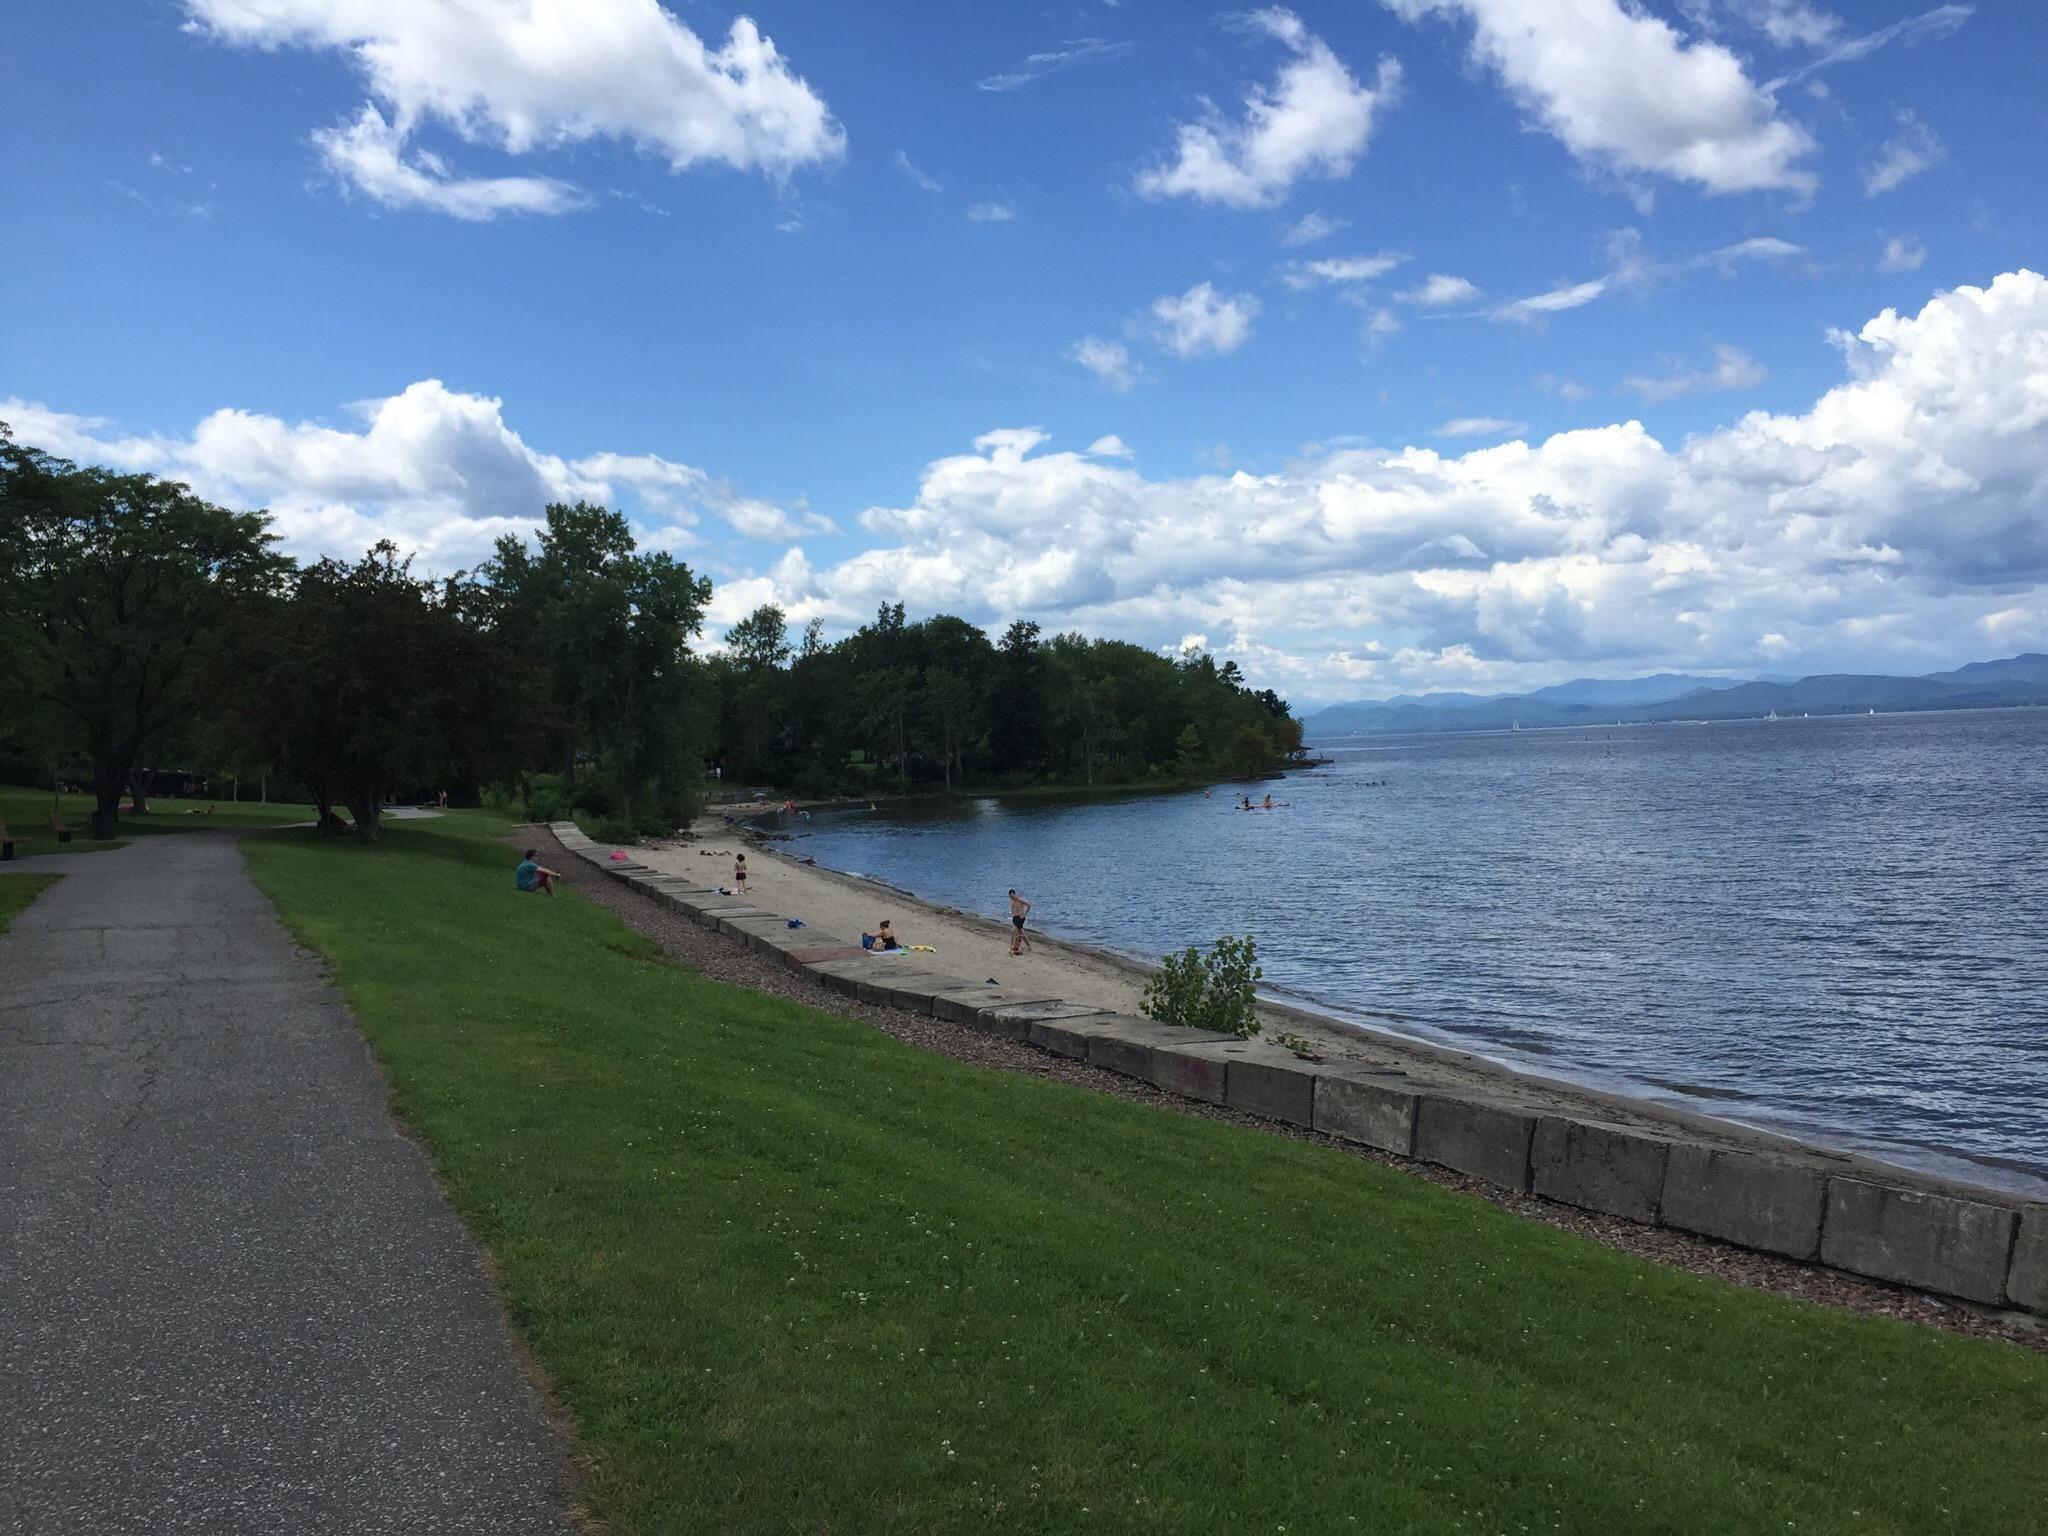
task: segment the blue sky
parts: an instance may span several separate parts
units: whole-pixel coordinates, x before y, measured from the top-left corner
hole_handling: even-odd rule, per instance
[[[272,507],[295,551],[351,553],[386,532],[436,570],[466,565],[555,496],[601,496],[717,581],[721,622],[770,597],[842,631],[889,598],[994,624],[1019,616],[1168,647],[1194,635],[1303,703],[1429,687],[1514,687],[1591,673],[1928,668],[2048,643],[2048,293],[2044,293],[2048,8],[1769,0],[1360,0],[1249,11],[1145,0],[1109,5],[763,3],[744,12],[647,0],[107,0],[16,0],[0,48],[14,238],[0,245],[0,419],[58,452],[180,476],[219,500]]]

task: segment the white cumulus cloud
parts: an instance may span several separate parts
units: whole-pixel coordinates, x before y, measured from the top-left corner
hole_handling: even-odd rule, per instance
[[[268,508],[290,553],[354,555],[386,536],[442,572],[477,561],[503,533],[523,534],[536,524],[546,503],[583,499],[621,506],[630,498],[644,531],[662,531],[672,543],[687,542],[704,515],[719,517],[747,538],[784,539],[833,529],[829,519],[800,507],[794,514],[740,494],[704,470],[656,455],[604,452],[572,460],[535,449],[505,422],[501,400],[451,389],[431,378],[351,408],[358,425],[343,428],[228,407],[211,412],[186,436],[118,436],[103,419],[64,413],[19,398],[0,402],[0,414],[20,440],[80,460],[182,480],[202,495],[229,506]]]
[[[834,160],[844,153],[845,135],[825,104],[750,20],[740,17],[715,49],[653,0],[317,0],[181,0],[192,31],[227,44],[270,51],[290,47],[339,52],[352,60],[373,98],[353,119],[314,138],[327,164],[366,194],[392,206],[418,206],[478,219],[503,210],[558,214],[585,201],[574,189],[546,178],[466,178],[409,142],[424,123],[442,123],[468,142],[518,156],[608,138],[664,160],[675,170],[710,161],[783,179],[800,166]]]
[[[328,168],[347,186],[390,208],[420,207],[479,222],[507,213],[561,214],[587,206],[590,199],[577,187],[546,177],[464,177],[454,174],[438,155],[417,149],[408,156],[403,132],[386,121],[375,105],[365,105],[354,121],[315,132],[312,139]]]
[[[1038,430],[998,432],[926,467],[913,500],[863,515],[876,547],[773,588],[778,598],[851,625],[887,599],[994,625],[1019,616],[1161,646],[1198,632],[1282,691],[1323,699],[1377,686],[1523,686],[1587,672],[1762,668],[1794,653],[1809,667],[1930,669],[1978,654],[1993,634],[2013,644],[2048,631],[2048,281],[2029,271],[1934,296],[1915,314],[1884,311],[1844,340],[1846,375],[1801,413],[1750,412],[1722,428],[1666,445],[1633,420],[1447,454],[1425,447],[1351,448],[1308,455],[1281,471],[1150,478],[1125,462],[1054,448]]]
[[[1643,7],[1618,0],[1382,0],[1410,22],[1430,14],[1461,15],[1473,22],[1473,58],[1495,73],[1529,118],[1583,162],[1627,177],[1646,173],[1694,184],[1713,194],[1780,189],[1810,194],[1816,178],[1800,164],[1815,148],[1809,133],[1780,114],[1772,94],[1750,79],[1734,52],[1708,39],[1685,40],[1672,25]]]
[[[1261,305],[1252,295],[1220,295],[1210,283],[1205,281],[1178,295],[1162,296],[1151,305],[1155,337],[1162,346],[1182,359],[1233,352],[1250,338],[1252,323]]]
[[[1377,113],[1398,97],[1401,67],[1391,58],[1380,61],[1372,86],[1362,85],[1336,55],[1289,10],[1270,8],[1250,13],[1243,25],[1281,43],[1292,55],[1270,86],[1254,87],[1246,96],[1242,119],[1233,121],[1213,112],[1202,121],[1178,125],[1175,155],[1170,163],[1140,172],[1134,184],[1141,195],[1154,198],[1181,197],[1243,209],[1272,206],[1306,175],[1341,180],[1368,146]]]
[[[1759,669],[1793,655],[1808,669],[1925,670],[2048,636],[2048,278],[2020,270],[1931,296],[1915,313],[1887,309],[1841,337],[1842,376],[1801,412],[1754,412],[1671,444],[1632,419],[1450,453],[1422,445],[1313,450],[1269,474],[1230,469],[1152,478],[1097,439],[1086,453],[1060,449],[1035,427],[999,430],[925,466],[910,499],[859,515],[869,546],[828,564],[782,549],[718,587],[716,619],[727,623],[763,600],[850,626],[890,600],[994,625],[1019,616],[1158,646],[1200,632],[1264,683],[1305,699],[1422,686],[1514,687],[1592,672]],[[757,522],[757,504],[692,465],[645,453],[550,454],[511,429],[499,401],[425,380],[334,426],[224,408],[181,435],[139,434],[16,398],[0,404],[18,439],[84,460],[178,476],[218,501],[273,508],[294,552],[351,554],[387,535],[444,571],[477,559],[497,533],[529,530],[548,499],[633,500],[645,525],[686,531],[713,519],[782,536],[822,525],[803,506]]]

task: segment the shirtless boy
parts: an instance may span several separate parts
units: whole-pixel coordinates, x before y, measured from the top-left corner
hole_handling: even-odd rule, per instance
[[[1032,903],[1022,898],[1013,887],[1008,892],[1013,930],[1010,954],[1016,956],[1028,952],[1030,947],[1025,931],[1026,918]]]

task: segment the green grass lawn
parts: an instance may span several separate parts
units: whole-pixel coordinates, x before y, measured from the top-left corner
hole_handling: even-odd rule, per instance
[[[43,889],[56,881],[57,876],[48,874],[0,873],[0,933],[4,933],[13,917],[27,907]]]
[[[853,1023],[694,976],[582,899],[516,896],[500,824],[478,812],[391,828],[375,850],[288,832],[244,843],[249,866],[302,941],[328,955],[386,1069],[399,1113],[431,1142],[452,1199],[499,1261],[513,1316],[552,1375],[593,1465],[580,1490],[587,1509],[617,1532],[1878,1532],[1977,1536],[2038,1531],[2048,1491],[2048,1357],[1829,1311],[1643,1264],[1378,1165],[1305,1144],[922,1054]]]
[[[12,836],[20,840],[19,856],[94,852],[119,847],[132,837],[205,829],[277,826],[313,820],[314,812],[308,805],[223,801],[154,800],[148,815],[121,818],[120,837],[110,840],[93,840],[90,835],[94,798],[85,794],[61,796],[55,808],[75,832],[71,842],[61,845],[49,828],[53,800],[50,791],[0,785],[0,820],[6,823]],[[203,812],[210,802],[216,809],[212,816],[187,812]]]

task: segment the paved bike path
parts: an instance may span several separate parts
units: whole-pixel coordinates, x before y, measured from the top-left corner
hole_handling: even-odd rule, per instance
[[[194,833],[143,838],[118,851],[21,861],[63,876],[0,936],[0,1532],[559,1533],[567,1530],[565,1452],[517,1364],[474,1245],[442,1198],[421,1152],[394,1128],[382,1086],[350,1014],[244,872],[232,834]]]

